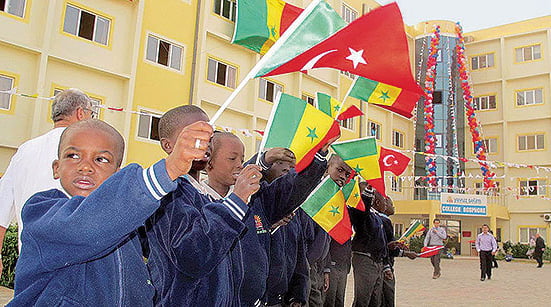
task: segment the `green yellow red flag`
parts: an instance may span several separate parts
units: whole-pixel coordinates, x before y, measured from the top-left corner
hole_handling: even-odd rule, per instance
[[[281,0],[241,0],[237,2],[237,9],[235,29],[232,43],[238,44],[264,55],[281,35],[300,14],[304,10]]]
[[[328,176],[327,176],[310,195],[300,207],[317,223],[336,241],[342,244],[349,240],[352,234],[352,228],[347,208],[346,208],[344,195],[339,186]]]
[[[295,168],[298,173],[309,165],[314,158],[315,154],[331,139],[340,134],[340,128],[337,122],[332,118],[301,99],[287,94],[280,94],[273,108],[264,134],[262,148],[282,147],[287,148],[294,152],[296,159],[296,164]]]
[[[342,191],[346,200],[346,205],[350,207],[355,208],[362,211],[365,211],[365,205],[361,197],[361,192],[359,186],[359,180],[357,179],[352,179],[350,182],[345,185],[342,189]]]
[[[328,115],[333,118],[337,117],[336,116],[340,111],[341,102],[327,94],[317,92],[317,108]]]
[[[425,230],[425,229],[424,225],[419,221],[417,220],[413,222],[412,222],[408,228],[402,235],[399,240],[400,241],[404,241],[409,239],[414,235],[417,233]]]

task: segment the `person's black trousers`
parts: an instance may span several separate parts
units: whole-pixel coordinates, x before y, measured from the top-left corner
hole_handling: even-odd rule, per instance
[[[543,253],[539,253],[535,252],[533,255],[534,259],[536,259],[537,262],[539,267],[543,266]]]
[[[492,251],[480,251],[479,255],[480,259],[481,278],[491,278],[492,264]]]

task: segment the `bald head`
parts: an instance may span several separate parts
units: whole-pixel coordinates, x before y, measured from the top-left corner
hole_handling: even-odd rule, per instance
[[[114,145],[114,154],[116,162],[117,168],[121,165],[124,153],[124,148],[125,144],[124,139],[120,133],[113,127],[105,122],[97,119],[87,119],[89,120],[79,121],[67,127],[63,132],[61,136],[58,148],[58,158],[61,158],[61,151],[64,145],[66,140],[76,131],[83,130],[92,130],[101,131],[105,137],[111,138]]]

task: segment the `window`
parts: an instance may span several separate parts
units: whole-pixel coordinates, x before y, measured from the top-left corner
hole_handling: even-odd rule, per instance
[[[394,225],[394,234],[396,238],[400,238],[402,235],[404,231],[404,224],[396,223]]]
[[[67,4],[63,29],[64,32],[72,34],[91,41],[94,41],[103,45],[107,45],[108,43],[110,24],[110,20],[72,5]]]
[[[542,179],[533,179],[529,180],[519,180],[520,195],[525,196],[531,196],[546,195],[546,180]]]
[[[433,94],[433,99],[432,103],[435,104],[441,104],[442,102],[442,91],[434,91]]]
[[[391,190],[394,192],[402,192],[402,180],[399,178],[395,176],[392,176],[391,179]]]
[[[348,6],[343,4],[342,9],[342,17],[346,23],[350,23],[356,19],[357,19],[358,13],[353,9]]]
[[[442,148],[444,144],[443,143],[443,135],[441,134],[435,134],[435,147],[438,148]]]
[[[380,141],[381,139],[381,125],[377,123],[370,121],[369,120],[368,125],[369,132],[368,135],[371,136],[375,136],[376,139]]]
[[[156,37],[148,34],[147,45],[146,59],[164,66],[169,67],[176,70],[181,71],[183,52],[183,47],[179,46]]]
[[[357,76],[354,74],[347,71],[340,71],[340,73],[354,80]]]
[[[340,126],[348,129],[353,130],[354,128],[354,118],[350,118],[343,120],[339,121]]]
[[[493,67],[494,65],[494,55],[495,54],[491,53],[490,54],[486,54],[472,57],[471,60],[471,66],[472,70],[475,70],[484,68]]]
[[[236,84],[236,75],[237,69],[234,67],[225,63],[209,58],[208,61],[208,74],[207,79],[212,82],[231,88],[235,88]]]
[[[302,94],[302,100],[303,100],[312,105],[314,105],[314,99],[315,101],[314,97],[308,96],[310,95]]]
[[[100,110],[101,110],[99,106],[102,104],[102,100],[98,98],[92,97],[88,95],[89,99],[90,99],[91,103],[92,118],[98,118]],[[55,96],[61,92],[63,91],[63,89],[57,88],[55,89],[54,90],[54,96]]]
[[[8,91],[12,89],[14,84],[14,78],[8,76],[2,75],[0,75],[0,91]],[[11,99],[12,95],[5,93],[0,93],[0,109],[7,110],[9,110],[11,106]]]
[[[494,95],[487,95],[489,96],[484,96],[474,97],[473,102],[474,100],[474,106],[475,110],[495,110],[496,108],[496,96]]]
[[[532,135],[526,135],[518,136],[518,149],[519,151],[530,150],[540,150],[545,148],[544,141],[544,134],[536,134]]]
[[[439,49],[437,51],[437,62],[442,62],[442,53],[441,51],[443,50]]]
[[[216,14],[232,21],[235,21],[236,15],[236,1],[228,0],[214,0],[214,10],[215,14]]]
[[[497,145],[497,138],[489,138],[481,140],[483,141],[486,152],[487,153],[496,153],[498,152]],[[475,152],[474,148],[473,147],[473,152]]]
[[[484,191],[484,186],[483,182],[476,182],[475,185],[475,194],[480,195],[485,194]],[[496,194],[500,193],[500,182],[498,181],[494,181],[495,187],[493,188],[488,189],[489,194],[492,195],[498,195]]]
[[[540,88],[536,89],[517,91],[516,94],[516,98],[517,106],[531,105],[536,104],[542,104],[543,102],[543,90]]]
[[[24,16],[26,1],[27,0],[0,0],[0,10],[15,16],[22,17]]]
[[[541,44],[536,44],[538,45],[534,45],[525,47],[517,48],[515,49],[516,57],[516,62],[532,61],[533,60],[541,59]]]
[[[399,148],[404,148],[404,134],[398,131],[394,130],[393,131],[392,145]]]
[[[138,122],[138,137],[147,139],[155,141],[159,141],[160,139],[158,132],[158,126],[160,118],[160,115],[144,111],[140,111]]]
[[[519,228],[519,242],[522,243],[528,244],[529,243],[531,238],[533,237],[535,238],[536,233],[540,233],[540,235],[544,238],[546,238],[546,228],[544,227],[539,227],[536,226],[532,227],[523,227]]]
[[[262,78],[260,78],[259,81],[260,86],[259,89],[259,98],[272,102],[274,102],[277,97],[277,94],[283,92],[283,87],[280,85]]]

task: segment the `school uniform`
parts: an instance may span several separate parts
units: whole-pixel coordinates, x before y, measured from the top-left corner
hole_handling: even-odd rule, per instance
[[[146,222],[147,239],[150,250],[148,257],[148,265],[156,291],[154,302],[155,306],[239,306],[238,290],[242,281],[242,273],[234,272],[234,267],[242,268],[241,258],[229,253],[246,228],[244,222],[249,214],[249,208],[238,196],[232,194],[222,201],[213,202],[206,196],[199,193],[184,176],[177,179],[178,186],[175,191],[165,196],[161,201],[161,206]]]
[[[382,292],[382,300],[383,306],[388,307],[395,307],[395,283],[396,277],[393,273],[394,277],[392,280],[386,280],[383,275]],[[387,242],[391,242],[396,240],[394,236],[394,230],[391,219],[384,214],[378,213],[381,218]],[[394,273],[394,257],[401,257],[404,251],[399,248],[389,249],[387,259],[384,261],[390,265],[389,269]]]
[[[245,221],[247,230],[230,253],[237,258],[241,258],[243,264],[234,268],[234,274],[243,273],[243,279],[239,291],[241,306],[257,306],[265,303],[266,284],[269,272],[270,237],[269,230],[272,224],[280,220],[300,205],[317,185],[324,173],[327,165],[326,158],[318,153],[312,163],[299,174],[293,169],[285,175],[278,178],[271,183],[261,182],[259,191],[252,196],[249,204],[251,213]],[[207,186],[207,191],[212,200],[223,197]]]
[[[135,164],[131,164],[113,175],[87,197],[77,196],[69,198],[62,191],[54,189],[36,194],[29,199],[22,210],[22,217],[25,227],[22,233],[22,250],[16,267],[15,296],[8,306],[152,306],[154,291],[147,269],[143,261],[140,241],[135,230],[159,207],[159,201],[162,196],[176,188],[176,183],[171,180],[166,171],[165,161],[162,160],[146,170]]]
[[[325,307],[344,307],[344,303],[346,291],[347,278],[351,268],[352,251],[351,246],[351,240],[347,240],[343,245],[332,239],[330,245],[329,253],[330,259],[330,285],[325,297],[324,304]]]

